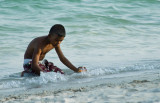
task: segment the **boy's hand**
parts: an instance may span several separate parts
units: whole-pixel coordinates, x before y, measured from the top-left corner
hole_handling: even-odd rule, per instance
[[[86,72],[87,71],[86,67],[78,67],[78,73],[82,72]]]

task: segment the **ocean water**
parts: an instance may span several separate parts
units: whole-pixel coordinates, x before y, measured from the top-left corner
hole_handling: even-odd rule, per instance
[[[152,76],[155,73],[160,73],[160,15],[159,11],[160,7],[160,0],[111,0],[113,1],[105,0],[50,0],[0,0],[0,72],[0,94],[23,91],[27,89],[41,90],[48,86],[53,89],[58,88],[64,88],[72,86],[87,85],[91,84],[95,85],[100,81],[101,84],[106,83],[111,78],[127,77],[131,76],[144,75],[150,72]],[[56,53],[55,50],[50,51],[46,56],[47,59],[65,71],[65,75],[53,73],[44,73],[39,77],[20,77],[20,72],[23,71],[23,58],[26,48],[31,40],[39,36],[47,35],[52,25],[56,24],[63,24],[66,29],[67,35],[61,45],[62,50],[64,54],[76,67],[80,66],[84,66],[89,70],[85,73],[81,73],[77,74],[70,70],[60,62]]]

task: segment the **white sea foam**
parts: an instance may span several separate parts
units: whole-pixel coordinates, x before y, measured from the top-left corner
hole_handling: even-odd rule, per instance
[[[63,75],[62,74],[53,72],[45,73],[43,73],[42,71],[41,76],[37,77],[24,77],[24,79],[22,80],[18,80],[4,81],[0,86],[1,88],[0,89],[7,88],[14,88],[26,86],[32,86],[46,84],[51,82],[54,83],[52,82],[66,81],[68,79],[67,76]]]
[[[117,76],[115,75],[116,78],[120,73],[134,72],[150,70],[158,70],[160,68],[160,64],[156,62],[156,63],[138,64],[128,66],[112,67],[99,67],[101,66],[94,67],[90,66],[92,67],[88,68],[87,72],[77,73],[73,73],[69,74],[67,73],[64,75],[63,75],[59,73],[51,72],[45,73],[41,72],[41,76],[36,77],[34,76],[30,76],[21,78],[16,76],[17,74],[10,76],[10,79],[9,77],[5,77],[9,79],[11,80],[1,82],[0,87],[1,89],[6,88],[15,88],[29,86],[33,86],[44,85],[50,83],[66,82],[69,81],[81,81],[81,79],[86,79],[82,82],[88,81],[92,81],[91,78],[93,78],[110,75],[115,74],[117,74]]]

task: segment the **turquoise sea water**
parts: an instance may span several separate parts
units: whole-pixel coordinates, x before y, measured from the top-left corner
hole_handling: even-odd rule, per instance
[[[91,77],[94,79],[98,77],[105,76],[105,77],[117,74],[117,76],[122,73],[136,71],[136,73],[149,70],[154,71],[160,70],[160,11],[159,13],[160,5],[160,0],[114,0],[110,1],[106,0],[60,0],[62,1],[54,0],[0,0],[0,72],[0,91],[2,91],[6,88],[20,88],[35,84],[40,85],[50,83],[57,81],[72,81],[73,77],[77,81],[82,82],[82,80],[87,81],[92,81]],[[59,67],[66,71],[66,75],[64,76],[53,74],[45,74],[39,78],[33,78],[31,79],[18,77],[23,69],[22,65],[23,63],[23,56],[29,42],[34,38],[40,36],[47,35],[50,27],[55,24],[63,24],[66,29],[67,35],[61,45],[62,50],[65,56],[76,66],[86,66],[88,70],[87,74],[81,75],[73,73],[59,61],[58,57],[54,50],[50,51],[46,56],[46,59],[55,63]],[[51,78],[52,75],[55,77]]]

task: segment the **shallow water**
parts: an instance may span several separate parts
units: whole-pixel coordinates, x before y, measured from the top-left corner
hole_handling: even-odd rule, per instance
[[[0,88],[1,94],[7,88],[17,90],[27,88],[34,88],[43,85],[42,88],[49,84],[54,87],[60,83],[63,85],[71,81],[76,84],[78,82],[77,86],[81,83],[85,84],[86,82],[92,83],[97,78],[103,78],[103,80],[107,79],[108,77],[113,78],[120,76],[127,76],[150,70],[154,72],[160,69],[160,29],[160,25],[159,0],[136,0],[132,1],[122,0],[114,0],[110,1],[102,0],[91,0],[87,1],[83,0],[69,0],[63,1],[53,0],[55,1],[47,0],[42,0],[38,1],[30,0],[26,1],[14,0],[15,1],[0,0],[0,71]],[[29,42],[34,38],[40,36],[47,35],[51,26],[58,23],[63,24],[67,30],[67,35],[61,45],[64,55],[76,66],[86,66],[89,72],[85,73],[79,74],[74,73],[62,64],[59,60],[57,55],[54,50],[50,52],[46,55],[46,59],[55,63],[59,67],[63,69],[66,73],[66,75],[62,75],[53,73],[44,74],[42,73],[41,77],[27,77],[21,78],[20,73],[23,69],[22,65],[23,63],[23,56]]]

